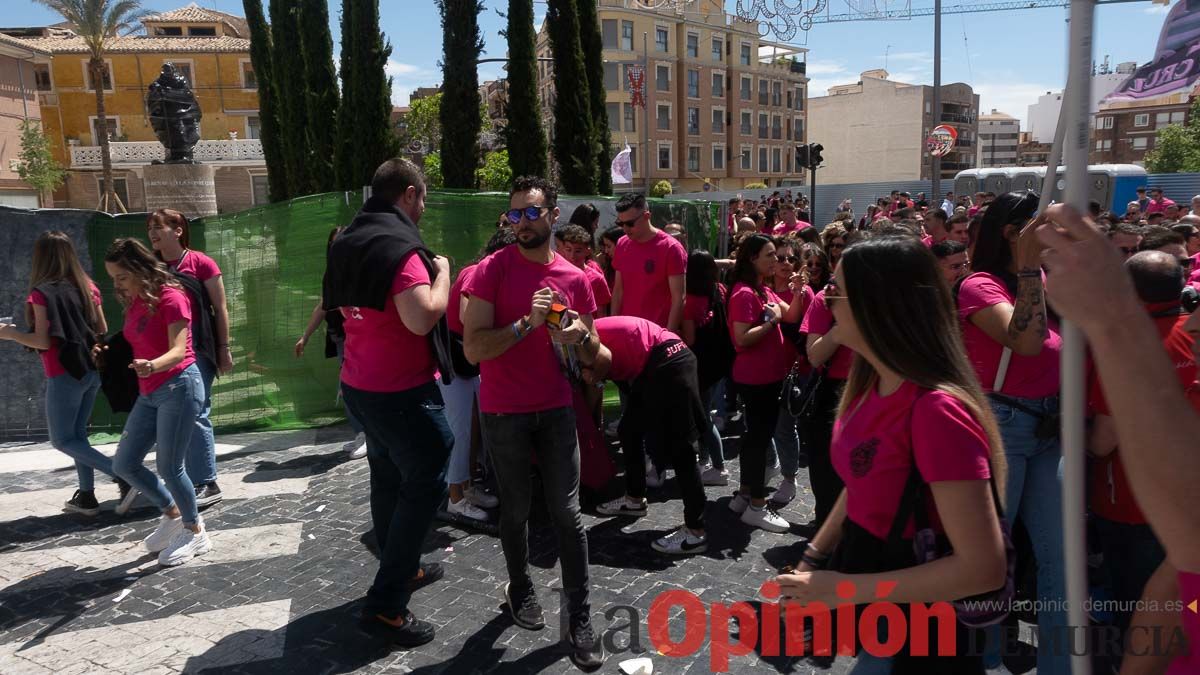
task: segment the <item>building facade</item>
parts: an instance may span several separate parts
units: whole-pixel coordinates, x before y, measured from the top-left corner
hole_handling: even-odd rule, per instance
[[[1063,92],[1049,92],[1039,97],[1037,102],[1027,107],[1028,130],[1031,134],[1031,142],[1052,144],[1061,109]],[[1109,65],[1108,56],[1099,67],[1094,69],[1091,78],[1091,97],[1089,111],[1094,115],[1100,108],[1101,101],[1127,79],[1137,68],[1136,62],[1122,62],[1113,69]]]
[[[1032,133],[1028,132],[1020,132],[1018,148],[1018,166],[1044,166],[1048,164],[1049,155],[1052,149],[1052,143],[1041,143],[1033,140]]]
[[[101,157],[98,135],[107,133],[114,170],[114,188],[129,212],[144,209],[143,168],[165,154],[148,120],[145,102],[147,88],[159,75],[164,64],[172,63],[189,82],[203,114],[200,143],[195,148],[195,159],[216,166],[218,207],[222,213],[242,210],[267,201],[266,167],[258,137],[259,128],[257,83],[250,58],[249,28],[243,18],[192,5],[142,18],[145,34],[113,38],[105,57],[104,87],[107,129],[97,127],[95,85],[87,67],[89,55],[83,38],[59,26],[6,31],[10,37],[49,55],[46,63],[34,63],[39,108],[56,157],[70,171],[65,186],[55,194],[55,203],[76,208],[96,208],[101,190]]]
[[[32,48],[16,39],[0,34],[0,205],[34,208],[45,205],[44,201],[49,195],[39,195],[37,190],[22,180],[17,170],[22,146],[21,126],[25,120],[42,120],[37,98],[36,73],[40,63],[42,67],[49,59],[49,52]]]
[[[1093,116],[1089,160],[1091,164],[1114,163],[1144,165],[1147,153],[1155,148],[1157,131],[1171,125],[1181,125],[1187,123],[1192,97],[1191,93],[1186,91],[1141,101],[1118,101],[1102,104],[1099,111]]]
[[[976,163],[979,168],[995,168],[1017,166],[1019,158],[1020,121],[1010,115],[992,109],[991,113],[979,115]]]
[[[698,192],[704,190],[736,190],[753,183],[778,186],[803,184],[805,172],[797,170],[795,145],[807,143],[805,49],[762,41],[756,26],[726,14],[721,0],[698,0],[681,15],[670,9],[650,10],[629,7],[625,0],[597,0],[604,47],[604,75],[612,151],[614,155],[628,144],[632,151],[633,184],[614,186],[614,190],[640,190],[663,179],[671,182],[674,192]],[[553,134],[554,85],[552,63],[538,62],[539,87],[547,132]],[[632,106],[629,70],[645,64],[645,108]],[[538,39],[538,57],[551,56],[544,25]]]
[[[886,69],[865,71],[858,82],[830,88],[827,96],[809,98],[810,138],[824,146],[825,165],[818,178],[825,184],[931,179],[932,161],[925,142],[934,127],[942,124],[954,127],[958,133],[955,148],[940,160],[941,178],[952,179],[959,171],[976,167],[979,97],[968,84],[958,83],[942,85],[940,114],[935,117],[933,109],[933,87],[890,81]]]

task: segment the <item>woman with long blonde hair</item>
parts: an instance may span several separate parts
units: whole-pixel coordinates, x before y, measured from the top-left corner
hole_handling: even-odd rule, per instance
[[[147,551],[159,553],[158,562],[165,566],[179,565],[212,549],[197,507],[195,491],[184,467],[204,392],[191,341],[191,301],[165,267],[143,244],[133,239],[117,239],[105,254],[105,265],[125,311],[123,333],[133,350],[133,360],[129,367],[138,375],[139,395],[125,425],[114,461],[114,470],[164,513],[156,530],[143,541]],[[143,465],[143,459],[157,442],[156,462],[159,478]]]
[[[115,478],[111,459],[93,448],[88,441],[87,427],[100,386],[100,378],[89,355],[92,348],[107,331],[99,289],[83,269],[69,235],[59,231],[48,231],[39,236],[34,246],[28,295],[25,308],[26,324],[33,329],[29,333],[21,332],[12,325],[0,325],[0,339],[7,339],[39,352],[47,380],[46,403],[47,426],[52,446],[75,460],[79,488],[64,505],[64,511],[90,516],[98,515],[99,507],[94,490],[94,472],[98,471]],[[128,485],[120,482],[121,495],[127,494]]]

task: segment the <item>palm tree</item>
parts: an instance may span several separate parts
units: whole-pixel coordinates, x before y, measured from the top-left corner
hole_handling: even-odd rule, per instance
[[[38,3],[60,14],[84,40],[90,53],[89,69],[96,96],[96,123],[102,157],[102,170],[104,191],[100,198],[99,210],[110,211],[110,205],[122,212],[126,211],[125,205],[121,203],[114,190],[104,97],[104,55],[112,40],[123,34],[134,32],[139,28],[138,21],[148,13],[142,9],[140,0],[33,0]]]

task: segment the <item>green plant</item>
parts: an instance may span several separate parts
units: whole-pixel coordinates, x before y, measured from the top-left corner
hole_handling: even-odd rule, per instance
[[[425,156],[423,170],[427,188],[436,189],[444,186],[441,158],[439,154],[435,152]]]
[[[651,187],[650,194],[651,197],[658,198],[664,197],[671,194],[673,190],[669,181],[665,180],[660,180]]]
[[[487,153],[482,167],[476,169],[475,176],[476,182],[480,189],[490,191],[507,191],[512,183],[513,177],[509,162],[509,155],[507,150]]]
[[[762,182],[753,182],[745,185],[743,189],[764,189],[768,186]]]
[[[20,163],[17,168],[17,172],[21,179],[40,192],[51,192],[59,188],[64,181],[67,173],[55,160],[52,153],[49,140],[42,131],[39,120],[27,119],[20,124],[21,138]]]

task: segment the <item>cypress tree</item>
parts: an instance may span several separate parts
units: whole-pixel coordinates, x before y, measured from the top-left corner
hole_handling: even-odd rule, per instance
[[[554,61],[555,103],[555,128],[553,150],[560,174],[560,183],[566,193],[581,195],[594,194],[597,190],[594,138],[590,112],[588,84],[580,39],[577,0],[549,0],[546,22]]]
[[[356,71],[353,65],[357,47],[357,36],[353,29],[356,4],[355,0],[343,0],[340,21],[341,34],[340,61],[341,98],[337,119],[337,133],[334,152],[337,187],[343,190],[356,190],[364,185],[357,173],[357,164],[354,157],[354,119],[357,96],[357,85],[352,79]]]
[[[537,83],[536,39],[532,0],[509,0],[506,35],[508,47],[508,101],[506,139],[511,170],[514,176],[532,175],[547,176],[547,145],[542,125]]]
[[[398,154],[397,139],[391,128],[391,79],[386,74],[385,69],[392,48],[384,38],[380,29],[379,8],[378,0],[347,0],[347,4],[353,4],[348,29],[355,34],[354,55],[349,68],[349,83],[353,87],[352,146],[352,163],[349,178],[352,184],[361,186],[369,183],[379,165]]]
[[[478,89],[477,59],[484,48],[478,25],[478,16],[484,5],[477,0],[437,0],[443,31],[443,56],[441,64],[443,71],[442,103],[439,116],[442,130],[440,149],[444,186],[452,188],[475,188],[475,172],[479,165],[479,136],[482,122]]]
[[[272,61],[272,44],[270,29],[265,20],[261,0],[243,0],[245,16],[250,29],[251,59],[258,87],[260,129],[259,134],[268,171],[269,196],[271,203],[288,199],[287,182],[287,170],[283,155],[282,138],[277,108],[277,90]]]
[[[309,193],[311,185],[308,162],[310,154],[307,145],[307,120],[306,85],[304,81],[304,64],[299,36],[299,19],[296,8],[289,0],[270,0],[273,72],[277,81],[279,119],[281,127],[282,152],[287,170],[287,192],[290,199]]]
[[[326,0],[302,0],[297,4],[300,12],[302,50],[306,88],[307,146],[309,153],[309,167],[310,191],[317,193],[333,191],[336,187],[333,161],[338,130],[336,119],[339,98],[336,75],[333,64],[331,34]]]
[[[595,1],[583,0],[577,4],[580,29],[580,41],[586,68],[596,167],[598,193],[607,195],[612,193],[611,175],[610,136],[606,105],[607,101],[607,93],[604,82],[603,43],[602,33]]]

